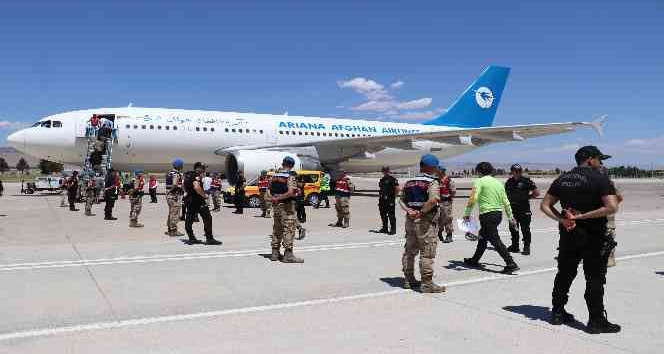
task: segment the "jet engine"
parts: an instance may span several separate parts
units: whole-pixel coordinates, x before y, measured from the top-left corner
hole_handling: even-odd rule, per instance
[[[320,164],[317,159],[306,156],[300,156],[294,153],[279,151],[257,150],[238,150],[238,151],[226,154],[225,162],[225,170],[227,178],[233,184],[239,171],[243,172],[245,177],[248,181],[259,175],[262,170],[276,169],[280,168],[283,160],[287,156],[292,157],[295,161],[294,170],[305,169],[316,169],[320,168]]]

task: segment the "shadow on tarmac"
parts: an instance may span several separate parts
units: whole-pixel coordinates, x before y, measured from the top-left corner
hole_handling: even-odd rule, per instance
[[[473,267],[465,265],[463,261],[454,260],[450,260],[448,265],[443,268],[458,271],[462,271],[469,270],[473,269],[491,273],[502,274],[501,271],[489,269],[485,268],[486,265],[498,267],[504,267],[501,265],[490,263],[480,263],[478,267]]]
[[[541,321],[549,323],[551,315],[551,312],[548,307],[531,305],[519,305],[517,306],[507,306],[503,307],[503,310],[511,312],[522,315],[530,320]],[[585,331],[586,327],[584,324],[576,319],[566,324],[568,326],[572,328],[580,330]]]

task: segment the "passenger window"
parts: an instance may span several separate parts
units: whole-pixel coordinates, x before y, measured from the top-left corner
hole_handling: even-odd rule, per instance
[[[250,130],[248,129],[244,130],[247,132],[245,133],[250,133]]]
[[[350,137],[350,134],[346,134],[346,137]]]
[[[128,123],[125,127],[126,129],[130,129],[130,125]]]
[[[289,135],[291,133],[289,131],[285,131],[286,135]]]
[[[138,127],[139,126],[135,125],[134,124],[133,129],[138,129]]]
[[[149,129],[153,130],[154,129],[154,125],[150,125],[149,128]]]
[[[62,122],[58,121],[53,121],[53,128],[61,128],[62,126]]]
[[[322,136],[327,136],[327,133],[325,132],[321,133],[324,135]]]
[[[232,130],[231,128],[231,132],[235,133],[236,131],[237,130],[233,128]]]
[[[229,132],[229,129],[227,128],[225,128],[225,132]]]
[[[300,135],[302,135],[302,132],[300,131],[297,133]]]
[[[283,135],[283,131],[279,131],[279,134]]]
[[[308,135],[308,132],[305,132],[305,135]]]
[[[170,126],[165,126],[165,129],[168,130],[170,129]]]
[[[158,130],[161,130],[162,128],[161,124],[160,126],[159,124],[157,127]]]
[[[215,131],[214,127],[211,127],[210,130],[212,132],[214,132]]]
[[[179,127],[175,126],[174,125],[173,130],[178,130],[178,128]]]
[[[337,136],[338,138],[338,133],[334,133],[336,138]]]
[[[146,125],[141,125],[141,129],[146,129]]]
[[[253,133],[256,133],[256,129],[253,129]]]
[[[205,131],[207,131],[207,127],[203,127],[203,131],[207,132]]]
[[[201,130],[200,129],[199,127],[195,127],[195,129],[197,132]]]
[[[259,134],[263,134],[263,130],[258,131],[261,133]]]
[[[320,132],[316,132],[316,135],[319,136],[321,135]]]

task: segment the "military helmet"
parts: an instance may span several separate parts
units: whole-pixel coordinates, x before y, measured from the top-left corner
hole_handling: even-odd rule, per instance
[[[287,156],[283,158],[282,164],[286,166],[294,167],[295,163],[295,161],[292,157],[288,156]]]

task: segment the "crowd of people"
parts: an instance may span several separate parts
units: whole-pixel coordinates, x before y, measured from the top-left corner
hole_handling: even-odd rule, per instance
[[[602,161],[609,158],[592,145],[580,149],[575,156],[577,167],[557,178],[544,196],[540,211],[560,224],[560,245],[557,257],[558,269],[553,288],[551,323],[557,325],[573,320],[573,316],[565,311],[570,286],[576,274],[579,263],[583,262],[587,288],[585,297],[589,313],[588,331],[592,333],[617,332],[621,327],[608,321],[603,303],[603,295],[607,266],[615,265],[615,223],[613,218],[623,197],[603,169]],[[456,194],[455,184],[435,155],[427,154],[420,159],[420,174],[404,183],[402,188],[387,166],[382,168],[383,175],[378,184],[379,189],[378,208],[382,226],[377,232],[392,235],[397,233],[395,209],[397,203],[405,214],[405,241],[402,263],[405,287],[425,293],[441,293],[446,288],[433,282],[434,268],[438,242],[453,243],[454,226],[453,205]],[[524,168],[518,164],[511,165],[511,176],[504,184],[492,176],[496,171],[489,162],[481,162],[475,167],[480,176],[475,181],[459,225],[470,222],[474,208],[479,209],[479,228],[475,253],[463,262],[466,267],[478,267],[489,242],[505,262],[503,273],[510,274],[520,269],[511,253],[531,254],[531,217],[530,200],[539,196],[540,192],[534,182],[523,174]],[[213,237],[211,211],[220,212],[221,174],[206,172],[207,166],[201,162],[196,162],[192,171],[183,172],[184,161],[176,158],[165,180],[166,198],[169,209],[166,223],[168,236],[185,236],[178,229],[178,222],[184,219],[187,244],[219,245],[223,243]],[[294,255],[294,239],[304,238],[306,218],[304,181],[292,170],[296,162],[290,157],[286,157],[277,171],[262,171],[257,183],[261,201],[261,217],[273,218],[270,260],[288,263],[304,263],[303,259]],[[118,172],[111,170],[104,182],[105,220],[117,220],[111,213],[118,197],[128,196],[131,208],[129,227],[143,227],[138,221],[146,186],[152,202],[157,202],[157,180],[152,175],[146,183],[143,171],[137,171],[121,185]],[[338,170],[333,179],[328,170],[321,175],[320,198],[314,207],[329,207],[328,193],[335,198],[336,220],[329,227],[350,228],[350,200],[355,187],[345,171]],[[75,210],[76,193],[79,187],[78,175],[75,171],[72,177],[62,180],[64,206],[67,198],[70,210]],[[235,213],[243,214],[246,179],[240,173],[235,180]],[[511,237],[510,247],[503,244],[498,232],[504,213],[507,218]],[[93,184],[86,186],[86,215],[92,215],[90,208],[95,197]],[[193,224],[198,220],[202,221],[205,239],[201,241],[194,235]],[[415,277],[415,258],[419,255],[420,281]],[[557,202],[562,206],[561,210],[556,209]]]

